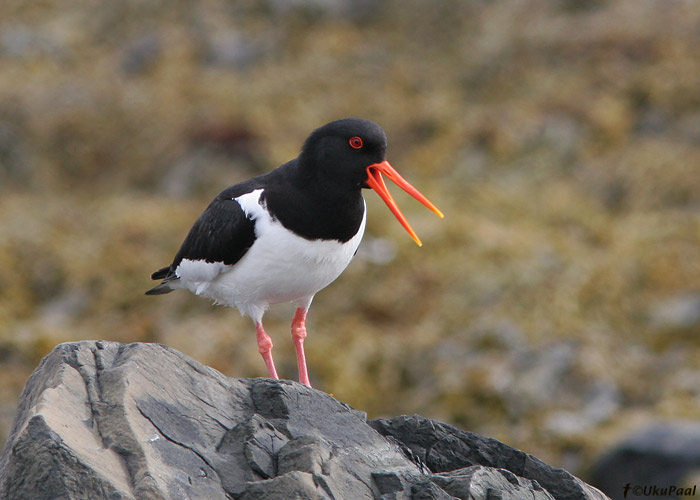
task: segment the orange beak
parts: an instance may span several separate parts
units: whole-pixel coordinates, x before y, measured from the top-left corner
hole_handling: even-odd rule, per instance
[[[444,217],[441,211],[436,207],[422,194],[402,177],[399,174],[386,160],[381,162],[369,165],[366,169],[368,176],[366,184],[378,193],[398,220],[411,236],[418,245],[422,247],[422,243],[401,212],[388,190],[381,174],[384,173],[389,179],[432,211],[442,218]]]

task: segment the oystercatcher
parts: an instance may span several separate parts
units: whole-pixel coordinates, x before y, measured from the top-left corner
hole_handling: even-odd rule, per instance
[[[361,188],[373,188],[419,246],[420,240],[400,211],[384,183],[383,174],[439,216],[444,216],[432,203],[398,174],[385,158],[387,143],[385,132],[376,123],[361,119],[347,118],[329,123],[312,132],[306,140],[298,157],[267,173],[227,188],[217,196],[194,224],[171,264],[153,273],[151,279],[163,281],[145,294],[157,295],[183,288],[221,304],[235,307],[255,322],[258,347],[272,378],[278,378],[271,352],[273,344],[262,324],[263,315],[271,304],[293,302],[297,307],[291,326],[296,351],[300,381],[310,387],[303,346],[307,334],[305,324],[307,312],[315,294],[335,280],[351,261],[363,236],[366,220],[366,207]]]

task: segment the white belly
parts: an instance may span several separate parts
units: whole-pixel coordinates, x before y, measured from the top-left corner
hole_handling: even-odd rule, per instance
[[[351,261],[363,236],[366,222],[366,211],[357,234],[346,243],[330,240],[308,240],[293,234],[270,216],[257,202],[260,189],[236,199],[247,213],[254,213],[256,240],[246,254],[233,266],[183,260],[177,271],[182,285],[195,293],[212,299],[218,303],[235,307],[255,320],[260,320],[265,310],[272,304],[284,302],[296,302],[307,305],[318,291],[326,287],[338,277]],[[206,274],[208,279],[197,279]]]

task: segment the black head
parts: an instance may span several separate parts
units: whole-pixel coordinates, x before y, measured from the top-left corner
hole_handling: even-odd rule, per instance
[[[416,243],[421,244],[420,240],[410,226],[394,201],[385,184],[382,174],[441,217],[442,213],[424,196],[401,176],[385,159],[387,143],[385,132],[376,124],[368,120],[349,118],[329,123],[312,132],[305,142],[298,163],[304,181],[315,180],[309,183],[330,196],[348,195],[355,196],[360,200],[359,189],[370,188],[376,191],[385,202]]]
[[[386,135],[380,126],[370,121],[356,118],[346,118],[329,123],[313,131],[304,143],[301,154],[299,158],[300,166],[308,175],[345,186],[352,189],[366,187],[367,171],[367,166],[384,161],[387,145]]]

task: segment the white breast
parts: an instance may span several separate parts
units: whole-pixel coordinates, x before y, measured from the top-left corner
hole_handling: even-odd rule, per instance
[[[258,321],[270,304],[293,301],[302,303],[311,299],[315,293],[324,288],[336,279],[351,261],[363,236],[366,222],[366,207],[360,227],[356,235],[346,243],[330,240],[308,240],[292,233],[275,220],[259,202],[262,188],[235,198],[246,214],[255,221],[256,240],[246,254],[234,266],[226,266],[222,264],[183,260],[176,271],[183,285],[195,293],[212,299],[221,304],[237,307],[241,312]]]

